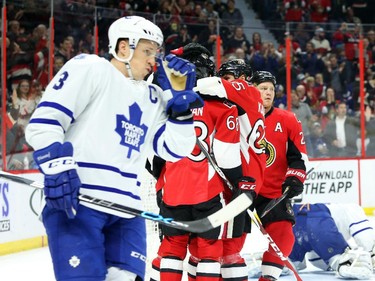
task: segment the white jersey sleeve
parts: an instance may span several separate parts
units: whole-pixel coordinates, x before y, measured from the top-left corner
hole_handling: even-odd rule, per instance
[[[163,92],[158,86],[150,84],[145,81],[137,81],[127,78],[108,61],[95,55],[78,55],[66,63],[49,84],[43,96],[26,129],[26,139],[35,150],[43,148],[55,142],[72,142],[74,150],[74,158],[78,165],[78,173],[82,182],[81,193],[137,208],[140,208],[139,188],[146,161],[148,155],[155,153],[166,160],[174,162],[190,154],[195,145],[196,140],[193,122],[176,122],[169,119],[165,111],[166,103],[169,97],[163,96]]]
[[[339,204],[327,204],[333,218],[339,230],[348,242],[352,237],[356,244],[364,250],[367,251],[372,251],[375,241],[375,231],[372,225],[361,206],[357,204]]]

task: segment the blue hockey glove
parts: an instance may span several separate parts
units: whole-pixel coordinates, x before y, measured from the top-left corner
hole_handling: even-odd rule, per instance
[[[172,97],[167,104],[167,113],[177,114],[186,113],[189,109],[194,108],[202,107],[204,103],[200,96],[192,90],[195,84],[196,78],[196,70],[195,65],[186,60],[171,54],[165,57],[164,60],[157,58],[158,68],[158,82],[161,88],[165,91],[171,91]]]
[[[35,151],[33,155],[35,161],[38,165],[41,172],[45,175],[44,182],[44,192],[46,199],[46,204],[50,207],[65,211],[69,219],[74,219],[78,205],[78,194],[81,183],[76,170],[77,165],[73,159],[73,147],[70,142],[60,143],[56,142],[45,148]]]

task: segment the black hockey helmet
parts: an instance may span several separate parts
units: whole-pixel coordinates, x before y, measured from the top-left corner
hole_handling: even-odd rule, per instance
[[[222,77],[226,74],[232,74],[237,80],[241,75],[245,75],[245,81],[250,81],[251,76],[252,78],[252,68],[242,59],[233,59],[222,64],[218,72],[218,76]]]
[[[269,82],[273,83],[274,86],[276,86],[276,79],[274,75],[267,71],[256,71],[253,75],[250,80],[250,82],[256,85],[258,85],[261,83],[265,82]]]
[[[211,54],[205,47],[198,43],[190,43],[182,47],[178,48],[170,51],[171,53],[188,60],[196,66],[196,78],[198,79],[215,75],[215,65],[210,58]]]

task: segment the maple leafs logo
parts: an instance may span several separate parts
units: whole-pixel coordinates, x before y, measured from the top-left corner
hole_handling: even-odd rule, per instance
[[[120,144],[129,147],[127,158],[131,157],[132,150],[140,151],[140,147],[144,142],[146,133],[147,133],[148,128],[145,124],[140,125],[142,114],[143,113],[138,105],[135,103],[129,107],[129,114],[130,118],[128,119],[123,115],[116,115],[116,127],[115,131],[120,135],[121,139]]]

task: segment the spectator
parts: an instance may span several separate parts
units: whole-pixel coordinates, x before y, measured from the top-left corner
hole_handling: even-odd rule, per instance
[[[236,26],[234,30],[234,32],[231,37],[228,38],[226,42],[224,42],[224,46],[226,50],[226,53],[232,53],[238,48],[242,48],[247,53],[250,49],[250,43],[247,39],[242,27],[240,26]]]
[[[310,21],[313,22],[324,22],[322,23],[328,22],[329,18],[329,14],[331,10],[331,0],[308,0],[308,8],[310,15]]]
[[[318,98],[315,93],[314,88],[315,82],[315,78],[312,76],[310,76],[306,78],[306,85],[305,90],[306,88],[306,100],[307,100],[310,107],[313,110],[317,109],[318,103]]]
[[[25,127],[29,122],[31,115],[35,110],[38,103],[39,103],[40,97],[38,98],[39,94],[37,95],[35,90],[39,90],[34,88],[32,92],[31,89],[29,80],[22,80],[17,88],[13,91],[12,98],[13,109],[18,112],[17,117],[17,123]],[[37,82],[33,84],[39,86],[41,85]]]
[[[243,17],[242,13],[239,9],[235,7],[235,0],[228,0],[227,3],[227,9],[223,11],[221,18],[222,20],[222,24],[226,26],[232,25],[237,26],[242,26],[243,24]]]
[[[370,156],[371,157],[375,156],[375,117],[371,112],[374,108],[371,109],[368,105],[366,108],[365,118],[366,116],[366,128],[367,136],[369,140],[369,142],[366,148],[366,156]]]
[[[252,43],[252,49],[255,51],[260,51],[262,47],[263,44],[261,34],[258,32],[254,32],[252,35],[252,40],[251,45]]]
[[[309,33],[305,31],[308,28],[305,22],[298,22],[294,34],[289,34],[292,35],[292,39],[291,37],[292,42],[298,42],[298,48],[295,48],[293,45],[293,50],[298,52],[296,49],[300,48],[299,52],[301,49],[305,50],[307,42],[311,40]]]
[[[199,43],[205,47],[212,53],[215,47],[217,37],[216,22],[215,20],[209,18],[207,26],[202,29],[198,36],[198,43]],[[181,44],[180,46],[184,45],[185,44]]]
[[[322,61],[321,56],[316,53],[314,44],[311,41],[306,44],[306,51],[305,53],[301,55],[299,60],[302,68],[303,68],[303,73],[308,74],[311,76],[315,76],[315,74],[320,73],[325,69],[323,59]]]
[[[7,35],[9,39],[13,42],[17,43],[20,47],[20,48],[26,52],[32,50],[32,45],[30,42],[28,34],[25,33],[25,28],[23,28],[18,20],[10,20],[8,24],[9,30]]]
[[[342,22],[339,27],[333,34],[331,42],[332,44],[332,48],[337,49],[343,49],[344,47],[344,35],[346,31],[347,27],[347,23],[343,22]]]
[[[335,98],[335,93],[333,88],[328,87],[325,93],[321,97],[319,101],[318,109],[318,113],[322,114],[321,115],[320,119],[321,118],[320,122],[322,126],[323,131],[325,130],[326,126],[329,121],[334,119],[335,115],[336,108],[336,104],[338,103]]]
[[[53,75],[56,75],[57,73],[62,67],[65,63],[65,59],[61,56],[56,55],[54,59],[53,71]]]
[[[370,29],[367,33],[367,35],[366,36],[369,42],[367,49],[367,50],[371,52],[371,56],[375,61],[375,31],[374,29]]]
[[[335,119],[328,122],[324,135],[327,139],[327,143],[329,146],[330,156],[335,157],[352,157],[356,156],[357,151],[357,147],[356,142],[358,134],[359,126],[359,120],[353,117],[347,116],[347,106],[345,102],[340,102],[336,107],[336,114]]]
[[[173,34],[169,36],[166,40],[166,44],[165,48],[167,54],[170,50],[175,49],[181,46],[183,46],[187,44],[192,42],[192,39],[189,33],[188,28],[186,24],[181,24],[183,25],[178,25],[178,33]]]
[[[200,3],[195,3],[193,16],[191,18],[189,22],[189,31],[193,40],[198,36],[202,29],[203,28],[207,25],[207,19],[205,14],[202,10],[202,5],[198,4]]]
[[[225,10],[226,12],[227,8],[227,4],[225,3],[221,0],[215,0],[215,3],[213,5],[214,10],[218,12],[220,18],[221,18]]]
[[[7,67],[8,85],[10,85],[12,89],[16,88],[21,81],[25,79],[30,81],[32,78],[33,56],[32,53],[25,52],[17,43],[11,41],[9,48],[10,54]]]
[[[317,54],[321,56],[325,56],[327,53],[331,52],[331,48],[330,43],[325,36],[325,32],[323,28],[320,27],[315,30],[315,34],[311,41],[314,45],[314,49]]]
[[[300,22],[304,21],[304,13],[303,8],[305,5],[305,1],[298,1],[290,0],[292,1],[286,0],[284,0],[285,10],[285,16],[284,18],[285,22]]]
[[[310,127],[313,122],[316,121],[313,116],[312,112],[308,104],[300,100],[300,98],[297,93],[293,93],[291,94],[292,102],[292,110],[301,123],[302,125],[303,132],[306,145],[307,152],[309,157],[313,157],[313,149],[311,145],[310,134]],[[297,86],[302,89],[302,85]]]
[[[49,81],[49,48],[47,39],[48,38],[43,36],[39,41],[35,50],[33,57],[33,80],[38,80],[42,85],[43,89],[45,89]]]
[[[6,132],[6,137],[7,155],[9,155],[7,162],[7,168],[10,170],[23,170],[25,167],[23,161],[25,155],[23,153],[31,150],[30,146],[27,144],[25,137],[25,126],[16,122],[10,130]]]
[[[206,2],[205,0],[205,5],[203,9],[203,13],[204,13],[208,21],[213,20],[216,22],[218,20],[220,20],[219,13],[214,9],[214,5],[212,1],[211,0],[207,0]]]
[[[315,76],[315,83],[313,87],[313,90],[318,100],[322,95],[324,92],[325,94],[326,85],[324,81],[322,73],[317,73]]]
[[[249,57],[248,53],[245,52],[243,48],[237,48],[234,52],[233,54],[235,55],[236,59],[240,59],[244,60],[246,64],[250,64]]]
[[[55,56],[60,56],[64,58],[64,63],[68,61],[72,56],[73,45],[71,40],[67,37],[65,37],[61,43],[60,42],[59,46],[55,52]]]
[[[346,63],[342,61],[340,65],[339,63],[336,54],[330,54],[327,61],[326,62],[326,68],[323,73],[324,80],[327,81],[328,85],[335,91],[336,99],[343,100],[344,100],[344,95],[346,91],[345,84],[344,86],[345,77],[345,73],[344,71]]]
[[[361,34],[361,28],[360,24],[355,24],[354,27],[346,30],[344,28],[344,46],[346,59],[350,61],[353,61],[358,59],[358,47],[359,41]]]
[[[312,126],[311,139],[311,145],[313,150],[312,154],[314,158],[325,158],[329,157],[329,153],[327,143],[324,137],[322,128],[320,123],[318,122],[314,122]]]
[[[287,105],[287,101],[286,94],[285,94],[283,85],[279,84],[275,86],[275,92],[274,107],[281,108],[281,109],[285,109]]]

